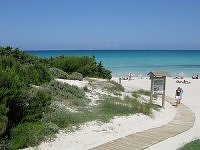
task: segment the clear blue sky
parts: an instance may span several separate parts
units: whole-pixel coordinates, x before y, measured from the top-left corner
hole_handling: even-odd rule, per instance
[[[19,47],[26,50],[37,49],[200,49],[200,0],[0,0],[0,45],[5,46],[10,45],[14,47]]]

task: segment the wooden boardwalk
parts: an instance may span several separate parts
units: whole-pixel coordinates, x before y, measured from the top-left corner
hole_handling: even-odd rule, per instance
[[[157,143],[177,135],[190,129],[193,125],[195,120],[195,116],[194,114],[189,108],[182,104],[181,104],[176,108],[177,112],[173,120],[167,124],[160,127],[150,129],[123,137],[109,142],[99,146],[92,148],[92,150],[139,150],[147,148]],[[169,97],[166,97],[166,100],[172,104],[173,104],[174,101],[175,100]]]

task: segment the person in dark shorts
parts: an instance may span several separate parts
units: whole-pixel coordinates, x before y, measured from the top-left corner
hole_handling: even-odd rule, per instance
[[[176,105],[177,108],[178,104],[180,104],[181,97],[182,91],[183,90],[179,87],[178,87],[175,93]]]

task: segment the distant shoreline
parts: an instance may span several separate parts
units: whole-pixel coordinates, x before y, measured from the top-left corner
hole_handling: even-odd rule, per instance
[[[177,75],[177,73],[183,72],[185,77],[191,77],[194,72],[200,72],[200,50],[33,50],[31,51],[25,51],[28,53],[40,57],[47,58],[61,56],[91,56],[89,57],[95,56],[97,62],[102,61],[103,65],[108,69],[112,71],[112,75],[115,77],[124,76],[128,75],[130,71],[131,72],[137,74],[141,74],[145,77],[149,71],[164,71],[169,73],[173,77]]]

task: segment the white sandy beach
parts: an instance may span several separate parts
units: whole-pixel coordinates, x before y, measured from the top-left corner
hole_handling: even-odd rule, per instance
[[[121,137],[141,131],[152,128],[158,127],[166,124],[173,119],[176,113],[176,109],[168,103],[166,103],[166,107],[159,112],[155,111],[154,112],[153,118],[140,114],[138,114],[126,117],[117,117],[109,123],[101,124],[94,121],[81,126],[79,130],[67,134],[62,132],[57,135],[58,137],[54,140],[56,141],[43,143],[37,147],[43,150],[66,150],[88,149],[107,142]],[[198,91],[200,88],[200,80],[185,79],[192,82],[190,84],[176,83],[176,79],[167,78],[166,89],[166,93],[168,96],[175,97],[175,90],[178,86],[182,87],[184,91],[183,98],[182,102],[187,106],[192,109],[196,116],[195,124],[193,128],[183,133],[152,146],[153,147],[147,148],[152,150],[159,149],[176,149],[186,143],[194,139],[200,137],[200,100],[199,101],[200,93]],[[149,90],[150,88],[150,79],[136,79],[130,81],[122,80],[122,85],[129,91],[133,89],[141,88]],[[84,84],[80,82],[82,81],[77,82],[74,81],[71,85]],[[118,81],[118,78],[112,79]]]
[[[190,84],[176,83],[176,79],[168,78],[167,77],[166,88],[166,95],[173,97],[175,97],[175,91],[178,86],[182,87],[184,92],[183,94],[183,98],[182,103],[190,108],[195,114],[196,118],[193,128],[185,132],[174,137],[168,139],[164,141],[154,145],[148,148],[150,150],[174,150],[180,147],[186,143],[190,142],[190,141],[200,137],[200,91],[199,93],[200,85],[200,80],[198,79],[199,80],[189,78],[185,78],[185,80],[192,82]],[[135,86],[139,88],[149,89],[150,87],[150,80],[142,79],[135,79],[137,80],[129,81],[122,81],[122,84],[128,87],[130,87]]]
[[[166,91],[168,96],[174,97],[174,89],[178,87],[176,86],[179,86],[183,88],[184,92],[182,103],[190,108],[195,114],[196,118],[193,128],[183,133],[159,143],[152,146],[148,149],[154,150],[158,150],[162,149],[163,150],[176,149],[181,146],[187,143],[196,138],[200,138],[200,90],[199,92],[200,86],[200,80],[192,79],[188,78],[185,80],[191,81],[191,84],[184,84],[180,83],[180,84],[175,83],[175,80],[170,78],[168,79],[167,80],[167,87]]]

